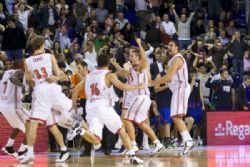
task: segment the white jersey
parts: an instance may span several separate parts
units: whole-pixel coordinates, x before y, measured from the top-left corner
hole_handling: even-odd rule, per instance
[[[181,54],[179,53],[177,54],[173,57],[170,60],[168,64],[168,66],[171,66],[174,59],[178,57],[180,57],[184,62],[183,67],[175,72],[170,83],[169,82],[169,87],[171,90],[173,92],[181,88],[184,88],[189,87],[188,78],[188,71],[187,64],[185,60]]]
[[[146,88],[130,91],[126,91],[125,93],[125,97],[126,95],[130,96],[145,95],[150,95],[150,92],[148,88],[148,80],[147,71],[145,70],[142,72],[141,73],[136,70],[137,67],[131,67],[130,70],[130,76],[127,77],[127,84],[132,85],[137,85],[143,83],[144,83],[145,87]]]
[[[108,88],[105,82],[105,77],[109,70],[95,70],[88,74],[87,73],[85,84],[85,89],[87,100],[87,105],[91,103],[100,103],[108,105],[112,105],[111,93],[110,88]]]
[[[22,88],[17,86],[12,83],[11,82],[9,79],[11,76],[12,75],[14,74],[15,70],[7,70],[9,71],[5,71],[2,79],[0,82],[0,109],[4,110],[5,109],[9,111],[10,110],[16,110],[21,108],[22,106],[22,97],[23,99],[22,92]]]
[[[53,73],[52,68],[51,55],[46,53],[42,53],[44,54],[35,55],[30,57],[25,60],[27,65],[28,71],[32,73],[34,76],[35,87],[43,83],[48,83],[45,81],[47,77],[52,75]]]

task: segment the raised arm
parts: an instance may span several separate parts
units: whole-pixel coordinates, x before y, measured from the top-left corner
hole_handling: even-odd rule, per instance
[[[145,52],[141,44],[141,39],[140,38],[136,38],[137,46],[138,44],[141,59],[140,60],[139,68],[139,72],[141,72],[145,70],[148,66],[148,63],[147,58],[145,54]]]
[[[177,13],[176,14],[175,5],[173,3],[172,8],[174,14],[175,18],[175,19],[177,23],[180,22],[180,19]]]
[[[145,87],[144,84],[135,85],[131,85],[125,84],[120,81],[115,74],[111,73],[110,73],[105,77],[107,77],[107,81],[108,83],[113,85],[119,89],[125,91],[129,91],[133,90],[142,89]]]
[[[126,70],[119,65],[119,63],[117,63],[115,58],[111,58],[113,59],[110,59],[110,63],[116,68],[117,72],[116,72],[118,76],[125,77],[129,76],[130,74],[130,72]]]

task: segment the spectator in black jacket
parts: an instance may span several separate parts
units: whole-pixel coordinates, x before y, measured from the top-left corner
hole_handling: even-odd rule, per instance
[[[229,80],[228,79],[228,70],[226,69],[222,69],[220,72],[220,78],[215,80],[211,82],[211,77],[208,79],[205,85],[208,88],[214,89],[213,90],[211,102],[215,107],[217,111],[231,111],[234,106],[234,102],[235,98],[234,99],[235,94],[232,82]]]
[[[235,110],[238,110],[240,111],[247,110],[245,111],[249,110],[247,96],[247,88],[250,84],[250,77],[249,75],[245,75],[243,78],[243,82],[236,90],[235,108]]]
[[[15,61],[14,62],[14,68],[22,68],[23,53],[23,49],[25,49],[26,43],[26,38],[24,32],[24,30],[16,26],[15,19],[12,17],[11,16],[8,20],[8,26],[4,32],[3,36],[3,40],[2,45],[4,51],[5,49],[8,59]]]

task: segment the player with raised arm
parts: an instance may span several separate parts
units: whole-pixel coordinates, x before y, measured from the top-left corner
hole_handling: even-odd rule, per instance
[[[135,151],[139,151],[137,145],[135,141],[135,129],[133,123],[136,123],[143,131],[153,142],[155,146],[151,153],[151,154],[155,154],[165,148],[160,142],[156,136],[153,130],[146,122],[150,106],[151,105],[150,94],[148,87],[151,76],[149,70],[149,65],[143,48],[141,44],[141,39],[137,38],[136,41],[139,49],[135,47],[130,49],[129,57],[130,63],[128,69],[124,69],[119,66],[119,64],[114,61],[114,58],[111,62],[115,67],[118,71],[118,75],[124,76],[127,80],[127,84],[131,85],[135,85],[139,83],[144,83],[146,87],[142,89],[125,91],[124,93],[123,112],[123,116],[124,122],[130,138],[132,142],[133,148]]]
[[[130,157],[130,162],[133,164],[139,164],[144,162],[136,157],[133,148],[132,150],[132,145],[130,139],[125,130],[122,126],[122,122],[119,116],[114,109],[112,103],[111,90],[113,85],[119,89],[127,91],[132,90],[143,89],[145,84],[130,85],[124,84],[118,80],[117,76],[109,71],[108,68],[109,63],[109,59],[107,55],[99,55],[97,59],[98,69],[93,71],[86,76],[75,88],[72,96],[73,106],[75,106],[77,95],[79,91],[85,88],[87,98],[86,109],[87,114],[86,117],[87,122],[89,125],[89,131],[94,134],[95,140],[99,142],[93,144],[100,144],[102,137],[102,133],[104,125],[113,133],[117,133],[120,135],[124,145],[128,151],[127,153]],[[78,128],[74,130],[78,133],[73,134],[80,134],[84,136],[86,131],[82,128]]]

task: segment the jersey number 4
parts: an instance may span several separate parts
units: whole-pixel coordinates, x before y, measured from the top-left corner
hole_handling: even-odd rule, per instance
[[[35,74],[37,79],[46,78],[48,77],[48,75],[45,67],[42,67],[41,70],[42,74],[38,71],[40,70],[35,69],[34,71],[34,75]]]
[[[100,91],[97,86],[99,85],[96,83],[95,83],[90,85],[91,91],[91,95],[96,95],[97,97],[100,93]]]

